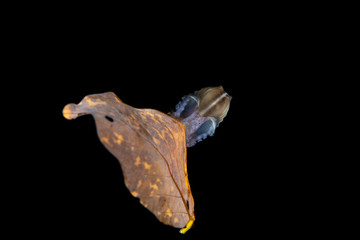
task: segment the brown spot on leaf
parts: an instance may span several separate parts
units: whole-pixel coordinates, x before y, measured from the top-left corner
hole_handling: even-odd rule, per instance
[[[115,132],[114,133],[115,137],[114,142],[118,144],[118,145],[122,145],[120,144],[122,143],[124,139],[122,135]]]
[[[134,164],[135,166],[139,166],[141,162],[141,160],[140,156],[137,156]]]
[[[95,100],[89,97],[86,97],[84,98],[86,102],[87,102],[89,106],[93,106],[92,107],[100,104],[101,105],[106,105],[106,102],[104,101],[99,100]]]
[[[157,190],[159,190],[158,186],[155,184],[149,183],[150,188]]]
[[[138,197],[139,194],[137,193],[139,192],[133,191],[131,193],[134,197]]]
[[[171,208],[167,208],[165,212],[165,216],[172,217],[173,214],[172,213],[170,209]]]
[[[152,165],[147,163],[148,162],[143,162],[144,168],[144,169],[149,170],[150,170]]]
[[[109,138],[107,137],[102,137],[101,140],[101,142],[109,144],[110,142],[109,143]]]

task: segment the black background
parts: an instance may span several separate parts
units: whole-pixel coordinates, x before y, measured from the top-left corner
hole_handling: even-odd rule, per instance
[[[196,67],[189,69],[167,61],[159,61],[159,66],[152,64],[127,69],[120,64],[109,72],[109,68],[97,62],[93,65],[81,64],[75,71],[67,72],[65,67],[60,74],[75,81],[59,81],[60,85],[50,100],[53,104],[53,116],[56,122],[51,131],[55,142],[50,151],[51,160],[42,167],[51,181],[44,183],[50,195],[44,201],[49,210],[45,215],[55,233],[84,235],[101,234],[108,234],[120,236],[132,236],[136,239],[147,236],[159,239],[193,238],[199,236],[211,236],[218,233],[224,236],[243,235],[255,236],[300,234],[306,229],[313,228],[300,220],[306,210],[309,199],[301,194],[307,184],[309,172],[303,173],[303,169],[309,164],[298,147],[293,135],[298,136],[298,131],[293,123],[295,117],[289,109],[289,104],[277,99],[276,81],[254,77],[253,72],[239,67],[229,70],[226,62],[218,62],[212,65],[208,62],[193,63]],[[94,122],[91,116],[84,116],[72,121],[62,118],[62,108],[68,103],[77,103],[87,94],[113,91],[126,103],[138,108],[153,108],[165,112],[172,111],[182,96],[208,86],[222,86],[233,97],[228,115],[217,129],[215,135],[188,149],[188,173],[195,204],[196,221],[192,229],[184,236],[180,236],[177,229],[163,225],[129,193],[124,184],[120,164],[102,145],[97,138]]]
[[[314,33],[300,34],[303,22],[279,20],[275,15],[247,14],[232,13],[187,21],[185,16],[169,22],[164,18],[153,16],[146,18],[126,18],[115,13],[102,17],[80,10],[72,12],[68,9],[64,12],[48,12],[40,17],[32,16],[32,21],[21,21],[18,30],[20,36],[12,39],[17,48],[8,62],[18,60],[23,67],[14,71],[9,81],[26,78],[25,82],[13,89],[24,89],[28,111],[25,127],[33,133],[27,141],[31,149],[24,151],[29,157],[15,163],[25,170],[16,170],[18,175],[23,175],[19,184],[21,197],[13,209],[20,209],[18,214],[12,214],[14,225],[30,226],[23,231],[49,237],[59,236],[66,237],[112,236],[118,239],[138,239],[146,237],[152,239],[198,239],[217,235],[229,238],[285,237],[304,236],[318,227],[323,204],[316,197],[323,187],[322,180],[316,179],[321,163],[313,161],[319,156],[309,153],[318,146],[316,131],[309,140],[309,122],[313,120],[312,109],[304,109],[317,86],[314,81],[318,76],[313,70],[317,67],[317,52],[308,53],[311,46],[317,44]],[[173,110],[182,96],[205,87],[221,85],[233,97],[228,115],[216,130],[215,135],[188,149],[188,173],[195,204],[196,220],[193,227],[183,237],[176,229],[162,224],[130,194],[124,184],[120,164],[102,145],[97,137],[94,122],[90,115],[70,121],[63,118],[62,109],[67,103],[78,103],[88,94],[112,91],[125,103],[138,108],[153,108],[166,113]]]

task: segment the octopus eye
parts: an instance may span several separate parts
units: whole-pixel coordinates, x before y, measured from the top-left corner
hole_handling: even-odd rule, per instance
[[[216,126],[215,122],[211,119],[210,119],[206,121],[196,130],[195,135],[200,136],[202,136],[207,135],[204,137],[208,136],[212,136],[214,134]]]
[[[193,97],[189,96],[186,98],[188,99],[186,104],[183,110],[180,115],[181,118],[185,118],[189,116],[197,109],[198,105],[198,103]]]
[[[198,109],[198,102],[196,98],[190,95],[187,95],[182,98],[182,99],[176,106],[176,111],[169,114],[181,121],[187,118],[192,114]]]
[[[207,120],[197,128],[195,132],[189,136],[187,136],[187,147],[189,147],[193,146],[198,142],[202,141],[204,139],[208,136],[212,136],[214,134],[216,126],[217,125],[215,120],[211,118]]]

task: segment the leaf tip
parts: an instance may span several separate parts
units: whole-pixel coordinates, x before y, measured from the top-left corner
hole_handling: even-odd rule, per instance
[[[192,226],[194,222],[195,221],[190,219],[184,228],[183,227],[180,231],[181,234],[185,234]]]

